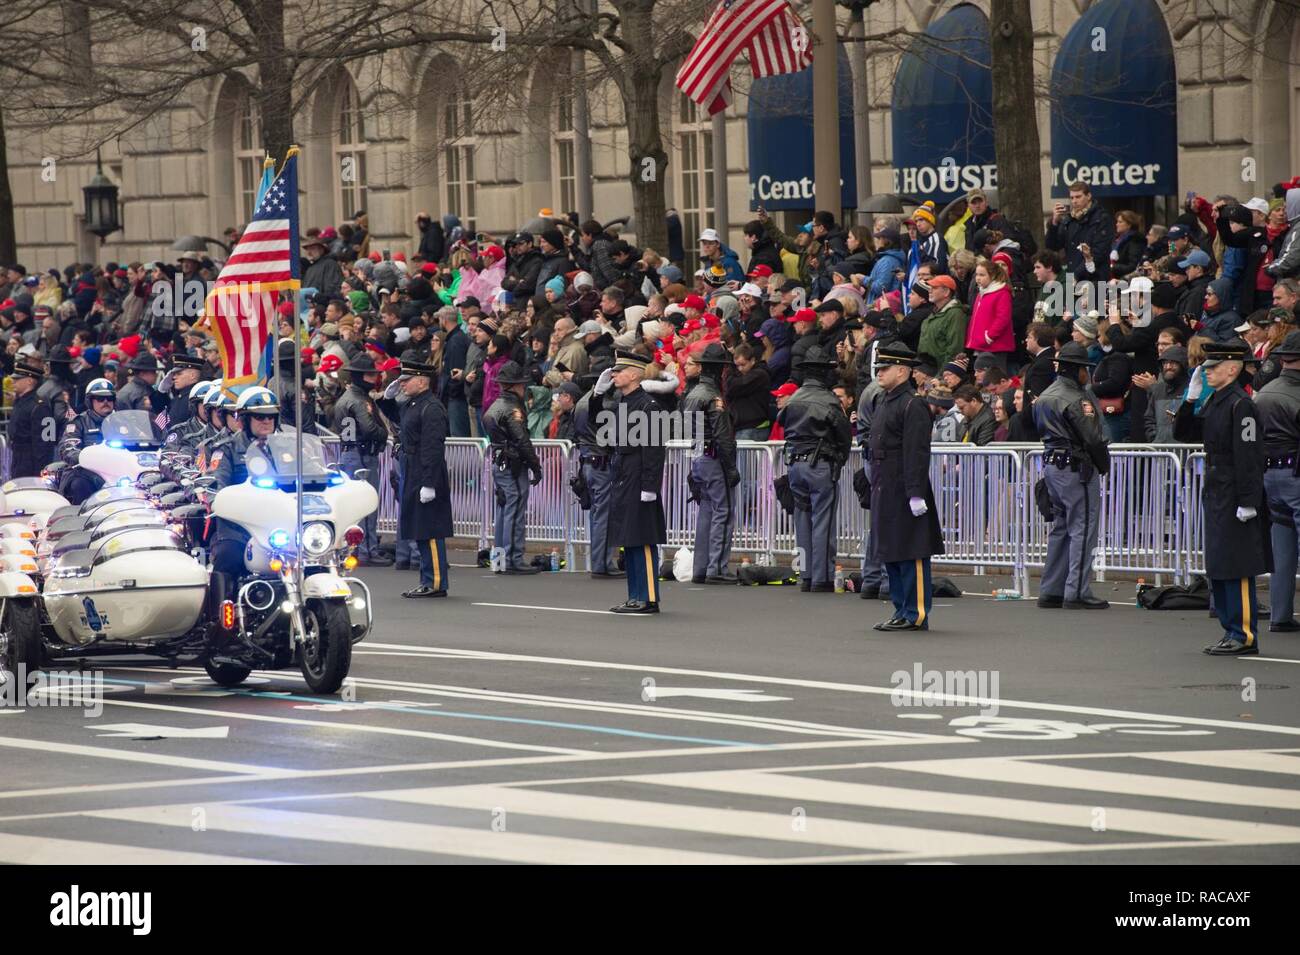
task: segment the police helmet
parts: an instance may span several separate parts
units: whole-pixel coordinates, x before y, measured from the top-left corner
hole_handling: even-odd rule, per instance
[[[210,389],[204,399],[204,404],[211,409],[220,409],[223,404],[223,396],[221,382],[218,380],[211,383]]]
[[[213,388],[214,382],[210,381],[200,381],[191,388],[189,395],[189,401],[196,403],[202,403]]]
[[[236,410],[242,414],[277,415],[280,411],[277,398],[273,392],[263,387],[254,387],[246,389],[240,396],[236,404]]]
[[[86,385],[85,396],[87,400],[94,399],[114,401],[116,396],[115,386],[108,379],[100,377],[93,380]]]

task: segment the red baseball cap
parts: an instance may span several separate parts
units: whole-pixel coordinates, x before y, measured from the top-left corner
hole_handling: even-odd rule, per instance
[[[690,309],[694,309],[703,313],[707,308],[707,303],[698,295],[694,294],[690,294],[683,300],[682,304],[683,308]]]
[[[705,326],[699,319],[688,319],[682,326],[680,332],[683,336],[689,335]]]
[[[786,321],[790,323],[805,322],[817,322],[817,314],[815,310],[811,308],[806,307],[797,310],[791,315],[786,316]]]
[[[778,397],[785,397],[794,394],[798,389],[798,385],[791,381],[787,381],[776,389],[771,391],[772,395]]]
[[[717,314],[710,312],[703,313],[702,319],[705,327],[711,329],[716,329],[720,327],[721,319]]]
[[[747,277],[757,279],[770,277],[773,273],[773,269],[765,264],[759,264],[751,271],[747,273]]]

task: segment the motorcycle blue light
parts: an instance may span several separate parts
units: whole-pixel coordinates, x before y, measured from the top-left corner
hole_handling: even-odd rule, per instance
[[[345,482],[345,478],[341,475],[332,475],[329,479],[329,483],[332,485],[341,485]]]
[[[114,448],[120,448],[124,447],[124,443],[119,440],[110,440],[106,442],[109,447]]]
[[[255,478],[253,482],[256,487],[263,488],[272,489],[276,487],[276,481],[272,478]]]
[[[129,478],[125,477],[120,479],[116,484],[120,487],[126,487],[131,485],[133,481]]]
[[[268,540],[272,547],[283,548],[288,546],[290,538],[288,530],[276,529],[269,536]]]

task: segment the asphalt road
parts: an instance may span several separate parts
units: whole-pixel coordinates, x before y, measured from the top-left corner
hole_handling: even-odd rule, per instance
[[[89,714],[75,692],[46,695],[63,706],[0,707],[0,862],[120,863],[565,862],[631,863],[948,862],[1212,864],[1300,862],[1300,635],[1261,635],[1261,657],[1219,660],[1199,653],[1219,632],[1204,613],[1150,612],[1119,604],[1107,612],[1041,611],[1030,601],[997,601],[973,594],[937,602],[930,633],[880,634],[870,624],[889,616],[886,603],[782,587],[724,588],[665,583],[661,616],[627,618],[606,612],[625,598],[623,583],[564,573],[507,579],[458,565],[449,600],[402,601],[416,575],[379,569],[364,572],[374,591],[377,628],[356,650],[350,687],[342,698],[313,698],[295,671],[261,675],[243,692],[215,689],[198,670],[106,669],[102,714]],[[1132,601],[1132,583],[1098,585],[1099,596]],[[996,578],[955,578],[972,591],[988,591]]]

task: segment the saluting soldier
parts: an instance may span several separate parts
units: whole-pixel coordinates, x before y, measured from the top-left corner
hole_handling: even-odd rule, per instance
[[[510,574],[533,574],[540,569],[524,564],[526,517],[530,487],[541,482],[542,469],[528,431],[524,395],[529,376],[515,361],[508,361],[497,371],[496,380],[501,387],[500,395],[483,416],[484,429],[491,442],[494,482],[498,507],[494,529],[494,542],[504,561],[504,567],[494,572]]]
[[[206,362],[202,358],[182,353],[173,356],[170,377],[170,401],[167,408],[167,416],[168,428],[188,421],[194,415],[194,404],[191,399],[192,392],[200,382]]]
[[[945,551],[929,474],[931,447],[932,421],[927,402],[914,392],[912,370],[921,362],[914,352],[903,342],[891,342],[876,349],[876,380],[884,391],[872,415],[868,448],[873,473],[871,497],[872,541],[878,559],[883,563],[894,608],[894,617],[873,627],[880,631],[928,630],[932,608],[931,557]]]
[[[1175,420],[1175,433],[1180,441],[1194,440],[1197,429],[1205,449],[1205,477],[1202,494],[1206,572],[1211,584],[1213,605],[1225,632],[1221,640],[1203,651],[1214,656],[1258,655],[1258,622],[1256,618],[1256,576],[1270,572],[1271,554],[1267,541],[1264,487],[1264,453],[1258,410],[1238,381],[1253,352],[1241,339],[1206,346],[1204,363],[1206,383],[1215,390],[1196,416],[1191,402],[1184,402]]]
[[[1034,420],[1044,445],[1043,476],[1053,517],[1037,606],[1047,609],[1107,609],[1108,602],[1095,597],[1091,589],[1091,569],[1100,529],[1100,476],[1109,470],[1107,439],[1094,399],[1086,389],[1093,364],[1083,346],[1072,342],[1063,346],[1055,358],[1058,376],[1033,403]]]
[[[802,555],[800,590],[804,592],[834,592],[833,582],[839,473],[851,450],[851,426],[838,399],[830,390],[836,367],[833,357],[819,346],[812,346],[805,352],[801,365],[802,384],[777,415],[785,433],[785,459],[790,489],[795,501],[796,543]]]
[[[736,584],[739,577],[729,572],[734,516],[734,489],[740,482],[733,424],[722,397],[721,378],[723,369],[733,361],[722,345],[715,342],[688,357],[684,369],[689,386],[680,408],[693,429],[699,430],[690,466],[691,496],[699,501],[693,558],[693,583]]]
[[[55,420],[53,408],[37,394],[45,370],[40,362],[19,357],[11,374],[14,396],[7,432],[11,455],[11,477],[37,477],[44,467],[54,459],[61,422]]]
[[[1298,542],[1297,523],[1300,519],[1300,330],[1289,333],[1280,345],[1269,352],[1269,358],[1281,361],[1281,373],[1257,392],[1254,399],[1263,431],[1262,437],[1265,460],[1263,483],[1269,509],[1273,570],[1270,580],[1270,632],[1300,632],[1300,623],[1294,619],[1294,581],[1297,569]]]
[[[400,388],[409,399],[401,412],[400,435],[402,477],[398,539],[415,541],[420,555],[420,585],[402,594],[405,598],[435,598],[447,596],[450,566],[446,550],[446,539],[453,531],[449,475],[445,457],[445,445],[449,432],[447,414],[432,392],[432,377],[438,373],[434,366],[406,359],[401,362]]]
[[[370,393],[378,388],[381,376],[369,354],[362,354],[345,367],[351,376],[349,386],[334,405],[331,421],[334,430],[341,438],[340,467],[353,478],[361,468],[367,470],[366,480],[379,492],[379,456],[386,447],[389,435],[388,423]],[[380,554],[376,512],[362,520],[364,539],[358,550],[360,562],[366,566],[389,566],[394,562]],[[422,373],[411,377],[425,377]]]
[[[662,408],[640,385],[651,359],[636,352],[616,350],[614,366],[602,373],[595,390],[602,395],[612,387],[617,390],[626,413],[620,413],[619,420],[628,422],[626,433],[617,433],[614,451],[614,469],[611,493],[609,540],[624,548],[628,601],[611,609],[622,614],[655,614],[661,612],[658,585],[658,545],[666,543],[666,523],[661,497],[666,455],[661,430],[654,423]]]
[[[575,439],[578,446],[581,475],[589,494],[590,506],[587,511],[590,573],[593,578],[613,578],[625,576],[617,567],[619,546],[611,542],[609,527],[613,470],[613,449],[601,445],[599,438],[599,416],[605,405],[605,396],[596,394],[594,388],[598,375],[582,375],[582,386],[587,388],[574,407],[573,418]],[[610,397],[610,405],[617,399]]]
[[[143,350],[126,365],[127,369],[133,373],[129,381],[118,391],[117,406],[119,410],[152,410],[151,395],[158,376],[157,360],[153,354]]]
[[[116,394],[113,384],[105,378],[97,378],[88,383],[85,390],[86,410],[74,418],[65,431],[58,449],[60,459],[67,465],[60,480],[60,491],[72,504],[79,504],[103,486],[103,479],[97,473],[78,466],[81,449],[101,443],[103,420],[115,411]]]

